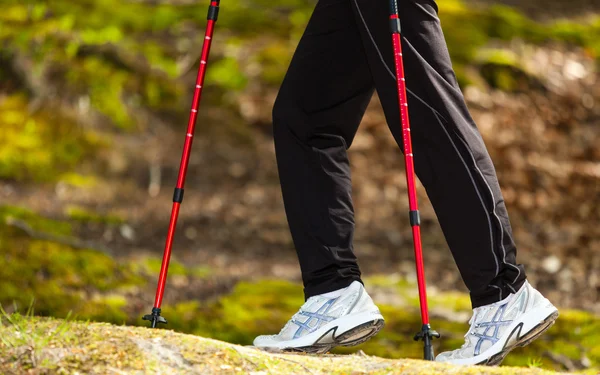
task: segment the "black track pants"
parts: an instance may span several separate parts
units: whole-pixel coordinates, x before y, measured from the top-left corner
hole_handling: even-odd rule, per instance
[[[347,153],[374,90],[379,94],[390,129],[401,148],[402,136],[397,97],[392,46],[388,20],[388,0],[320,0],[296,51],[276,101],[273,112],[275,147],[286,213],[302,271],[306,297],[342,288],[361,277],[353,250],[354,220],[349,163]],[[404,54],[416,173],[426,189],[463,279],[470,291],[474,307],[499,301],[523,284],[526,276],[523,267],[516,264],[516,249],[506,209],[493,165],[480,134],[467,108],[453,71],[437,13],[437,6],[434,0],[399,0],[403,31]]]

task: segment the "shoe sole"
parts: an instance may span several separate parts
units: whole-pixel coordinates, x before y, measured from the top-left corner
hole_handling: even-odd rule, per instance
[[[523,347],[529,344],[538,338],[550,328],[556,321],[559,315],[558,310],[550,315],[544,320],[527,333],[527,334],[519,339],[516,343],[509,347],[507,347],[502,351],[494,355],[487,360],[479,363],[477,365],[497,366],[501,364],[505,357],[514,349],[518,347]]]
[[[334,342],[326,344],[318,344],[309,346],[301,347],[285,348],[281,350],[283,352],[294,353],[325,354],[335,347],[340,346],[349,347],[361,344],[367,341],[377,334],[385,325],[384,319],[377,319],[372,321],[361,324],[334,338]]]

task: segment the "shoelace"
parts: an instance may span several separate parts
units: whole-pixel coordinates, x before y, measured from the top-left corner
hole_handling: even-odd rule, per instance
[[[479,308],[477,308],[473,310],[473,314],[468,323],[470,327],[469,329],[464,336],[465,340],[465,341],[462,346],[461,349],[463,349],[468,346],[469,341],[467,337],[471,334],[474,329],[475,325],[474,324],[476,320],[476,318],[479,312]]]
[[[469,343],[468,336],[472,334],[473,331],[479,327],[479,323],[477,323],[478,316],[479,317],[485,315],[485,311],[486,312],[491,308],[495,306],[493,305],[487,305],[489,306],[484,306],[476,308],[473,310],[473,314],[468,323],[470,326],[469,330],[467,332],[464,336],[466,342],[462,345],[461,349],[463,349],[469,345]]]

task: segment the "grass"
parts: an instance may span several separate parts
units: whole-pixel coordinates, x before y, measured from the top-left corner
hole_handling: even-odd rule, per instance
[[[29,373],[137,374],[277,374],[396,374],[411,375],[415,374],[516,375],[542,375],[555,373],[534,368],[514,368],[460,367],[408,359],[392,360],[362,355],[317,356],[267,353],[251,348],[165,330],[155,330],[139,327],[117,326],[104,323],[92,323],[4,314],[0,326],[0,372],[7,375]]]

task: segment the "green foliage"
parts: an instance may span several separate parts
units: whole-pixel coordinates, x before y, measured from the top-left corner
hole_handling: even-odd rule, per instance
[[[100,147],[100,140],[78,127],[78,122],[94,119],[121,130],[135,131],[147,127],[153,118],[167,119],[170,124],[185,124],[193,80],[206,24],[206,6],[197,3],[143,2],[123,2],[116,0],[55,1],[49,2],[5,0],[0,15],[0,83],[0,178],[22,181],[56,181],[62,176],[73,177],[73,171]],[[276,88],[282,80],[296,45],[313,10],[315,0],[282,0],[275,3],[264,0],[240,0],[224,4],[219,19],[205,85],[212,92],[204,97],[213,107],[231,111],[231,104],[249,84]],[[590,17],[582,21],[561,21],[545,24],[535,22],[509,7],[472,8],[460,0],[439,0],[440,15],[459,82],[464,85],[482,80],[476,76],[477,69],[491,86],[508,91],[521,89],[528,76],[517,64],[482,59],[481,50],[516,39],[532,44],[567,43],[585,48],[591,56],[600,57],[600,17]],[[233,134],[240,134],[241,121],[226,121]],[[30,101],[37,100],[36,110],[31,112]]]
[[[0,20],[3,26],[0,37],[10,52],[33,59],[36,74],[52,82],[61,81],[62,95],[78,98],[88,97],[92,108],[107,117],[114,124],[126,130],[138,125],[134,113],[143,106],[165,114],[177,105],[177,111],[183,106],[182,95],[188,95],[174,79],[185,73],[177,63],[183,59],[190,58],[195,61],[203,40],[206,6],[193,5],[145,4],[112,0],[71,2],[63,0],[32,6],[26,2],[11,0],[4,4]],[[299,35],[314,3],[309,0],[294,0],[282,1],[274,8],[271,2],[247,0],[228,3],[226,12],[222,12],[219,22],[219,43],[213,52],[209,74],[213,86],[219,86],[226,90],[239,90],[245,86],[247,78],[242,66],[257,60],[258,51],[248,59],[244,56],[231,56],[221,47],[240,41],[248,45],[260,39],[268,45]],[[284,60],[289,60],[293,47],[288,45]],[[224,37],[231,41],[223,43]]]
[[[144,125],[135,114],[142,108],[177,119],[186,113],[189,82],[178,78],[195,69],[182,61],[196,61],[203,38],[206,7],[195,4],[184,4],[125,2],[115,0],[57,1],[36,4],[14,0],[7,0],[0,15],[0,39],[7,48],[4,53],[17,54],[33,61],[33,70],[29,73],[61,87],[61,96],[75,99],[88,98],[93,109],[121,128],[128,129]],[[211,86],[220,88],[222,92],[243,89],[251,77],[269,85],[278,85],[315,4],[315,0],[288,0],[276,2],[261,0],[241,0],[224,4],[218,24],[208,77]],[[509,7],[472,8],[457,0],[442,0],[438,4],[449,47],[458,73],[474,61],[478,50],[492,40],[510,41],[516,37],[535,44],[553,41],[583,46],[594,56],[600,56],[600,18],[580,22],[560,21],[553,24],[538,24]]]
[[[58,178],[61,182],[71,186],[84,188],[88,187],[92,187],[96,185],[98,181],[95,176],[85,175],[80,174],[72,172],[68,172],[59,176]]]
[[[93,135],[85,133],[77,128],[73,121],[50,109],[43,109],[33,113],[29,112],[27,100],[23,95],[15,95],[4,98],[0,97],[0,126],[2,130],[0,134],[0,178],[19,180],[48,181],[57,179],[61,173],[71,169],[92,153],[99,143]]]
[[[32,304],[23,315],[18,312],[9,315],[0,305],[0,329],[7,328],[12,329],[19,334],[11,335],[3,335],[0,340],[6,347],[17,348],[24,346],[37,347],[46,347],[51,340],[58,336],[65,334],[68,330],[71,323],[70,316],[67,316],[56,328],[53,332],[47,332],[41,336],[39,331],[35,329],[31,330],[28,323],[34,316],[34,310]]]
[[[528,364],[527,366],[531,368],[540,368],[542,364],[542,360],[539,358],[529,358],[528,360]]]
[[[120,216],[111,214],[105,215],[100,214],[95,211],[90,210],[82,207],[72,205],[67,207],[65,212],[69,219],[77,222],[88,223],[97,223],[111,225],[116,225],[124,223],[124,219]]]
[[[23,366],[24,370],[33,369],[36,365],[35,351],[47,349],[52,341],[57,342],[67,343],[72,340],[72,335],[69,334],[69,330],[72,324],[68,316],[50,330],[31,324],[33,317],[33,309],[30,308],[24,316],[18,313],[8,314],[0,307],[0,331],[2,334],[0,337],[0,352],[9,352],[13,355],[2,356],[11,361],[18,360],[21,355],[28,354],[28,360],[24,361]],[[23,353],[23,348],[27,348],[28,353]],[[20,356],[14,355],[20,351]]]
[[[51,241],[31,239],[15,228],[7,225],[2,220],[0,227],[0,304],[6,306],[14,304],[18,307],[26,306],[35,298],[36,312],[42,315],[65,316],[71,312],[90,319],[99,319],[114,322],[122,322],[126,320],[123,310],[125,302],[122,296],[115,296],[111,294],[145,282],[142,276],[135,274],[129,266],[120,264],[110,257],[93,250],[76,249]],[[11,207],[3,207],[0,213],[4,220],[14,217],[18,217],[36,230],[64,234],[68,234],[68,227],[37,216],[27,211]]]
[[[12,220],[18,220],[24,222],[33,230],[60,236],[66,236],[71,234],[71,225],[67,223],[53,220],[45,218],[25,208],[16,206],[0,206],[0,228],[2,228]]]
[[[183,276],[201,279],[208,277],[212,272],[211,268],[206,266],[189,267],[185,265],[173,258],[171,258],[169,265],[169,276]],[[142,258],[135,260],[132,265],[135,271],[143,274],[156,275],[160,272],[162,263],[162,258],[150,257],[142,257]]]
[[[455,65],[461,66],[473,63],[479,50],[491,41],[510,41],[514,39],[520,39],[528,43],[539,45],[550,42],[565,43],[583,47],[595,58],[600,58],[600,17],[596,16],[586,21],[569,21],[563,20],[545,24],[538,23],[528,18],[511,7],[496,5],[489,8],[474,8],[466,6],[461,0],[445,0],[439,2],[440,16],[451,56]]]
[[[512,52],[500,49],[482,49],[478,54],[476,59],[480,67],[480,74],[490,86],[507,92],[522,91],[529,89],[530,84],[536,80],[521,66],[517,55]]]
[[[207,78],[209,81],[219,85],[228,90],[240,90],[244,88],[247,83],[247,77],[241,72],[238,60],[232,57],[228,57],[222,59],[213,67],[208,71]]]

